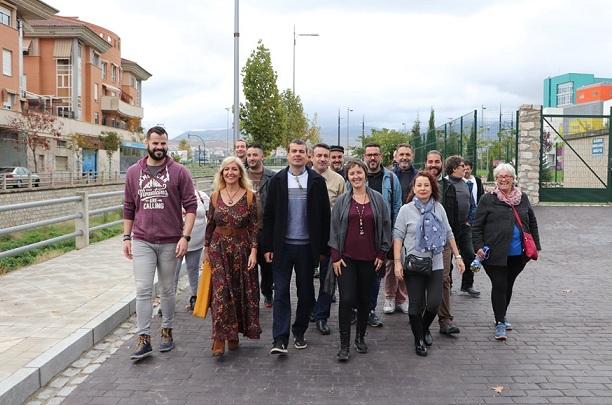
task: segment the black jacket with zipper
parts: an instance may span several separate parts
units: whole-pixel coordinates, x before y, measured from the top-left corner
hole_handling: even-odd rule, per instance
[[[269,180],[267,199],[263,216],[264,231],[263,248],[264,253],[269,252],[274,252],[273,260],[276,262],[282,258],[287,230],[288,206],[288,191],[287,176],[289,168],[287,167],[276,174]],[[330,206],[325,179],[310,168],[306,167],[308,172],[307,193],[307,216],[306,220],[308,228],[313,266],[319,262],[320,255],[329,255],[329,250],[328,246],[330,221]]]
[[[513,229],[516,222],[515,216],[511,207],[507,204],[499,200],[494,193],[486,193],[480,200],[477,208],[475,220],[472,229],[472,239],[475,252],[487,245],[490,247],[489,258],[482,263],[496,266],[506,266],[508,254],[513,233]],[[535,215],[527,196],[523,193],[519,204],[515,207],[526,231],[532,234],[538,250],[541,250],[537,223]],[[521,231],[520,225],[517,225]],[[523,255],[526,261],[528,259]]]

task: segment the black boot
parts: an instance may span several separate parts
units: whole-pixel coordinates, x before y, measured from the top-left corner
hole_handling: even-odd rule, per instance
[[[338,360],[342,362],[345,362],[349,360],[350,344],[350,331],[341,331],[340,334],[340,349],[337,355]]]
[[[367,353],[368,351],[368,347],[366,343],[365,342],[365,331],[357,330],[356,335],[355,341],[354,341],[357,353]]]
[[[422,316],[418,315],[409,315],[411,327],[414,336],[415,342],[415,351],[417,355],[422,356],[427,356],[427,350],[425,346],[423,337],[424,335]]]
[[[424,312],[422,324],[423,323],[424,334],[424,338],[423,339],[426,346],[431,346],[433,342],[433,339],[429,329],[431,324],[435,318],[437,314],[426,310],[425,312]]]

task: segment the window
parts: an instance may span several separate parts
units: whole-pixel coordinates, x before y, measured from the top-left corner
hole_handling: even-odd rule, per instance
[[[8,76],[12,76],[12,51],[5,49],[3,49],[2,56],[2,71],[4,75]]]
[[[99,67],[100,67],[100,56],[97,52],[93,51],[92,52],[92,59],[91,57],[92,62],[91,63],[96,66]]]
[[[57,147],[60,148],[66,148],[67,146],[67,141],[63,140],[57,140]]]
[[[94,124],[99,124],[99,114],[98,112],[94,112]]]
[[[568,82],[557,85],[557,107],[567,106],[572,104],[573,88],[573,82]]]
[[[12,13],[10,9],[0,6],[0,24],[11,26],[11,19]]]
[[[94,91],[94,101],[98,102],[99,90],[99,86],[96,82],[94,85],[93,93]]]
[[[70,108],[71,107],[65,106],[60,106],[58,107],[57,108],[57,115],[61,117],[69,118],[73,118]]]
[[[106,62],[102,62],[102,79],[105,80],[107,79],[107,70],[108,64]]]
[[[14,94],[6,93],[6,96],[3,101],[3,108],[9,110],[11,110],[15,101],[15,96]]]
[[[117,82],[117,76],[118,70],[116,65],[112,64],[111,79],[113,82]]]
[[[57,59],[56,62],[57,93],[58,97],[69,98],[72,96],[72,66],[69,59]]]
[[[55,170],[60,171],[67,171],[68,169],[68,157],[66,156],[55,156]]]

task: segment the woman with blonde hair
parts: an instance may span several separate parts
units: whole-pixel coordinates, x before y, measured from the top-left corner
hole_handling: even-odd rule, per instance
[[[208,221],[205,240],[206,254],[212,269],[212,296],[211,300],[213,356],[220,356],[224,354],[226,341],[229,350],[236,350],[239,346],[239,332],[250,339],[258,339],[261,333],[259,322],[259,297],[258,274],[256,270],[257,242],[257,210],[251,182],[240,159],[232,156],[224,159],[214,178],[212,195],[207,217]]]

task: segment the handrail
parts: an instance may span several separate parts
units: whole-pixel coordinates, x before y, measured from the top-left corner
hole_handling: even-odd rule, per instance
[[[73,202],[78,202],[82,200],[82,197],[76,196],[74,197],[66,197],[55,199],[36,201],[31,202],[14,204],[10,205],[0,206],[0,212],[12,211],[13,210],[32,208],[43,206],[53,205],[66,203]]]

